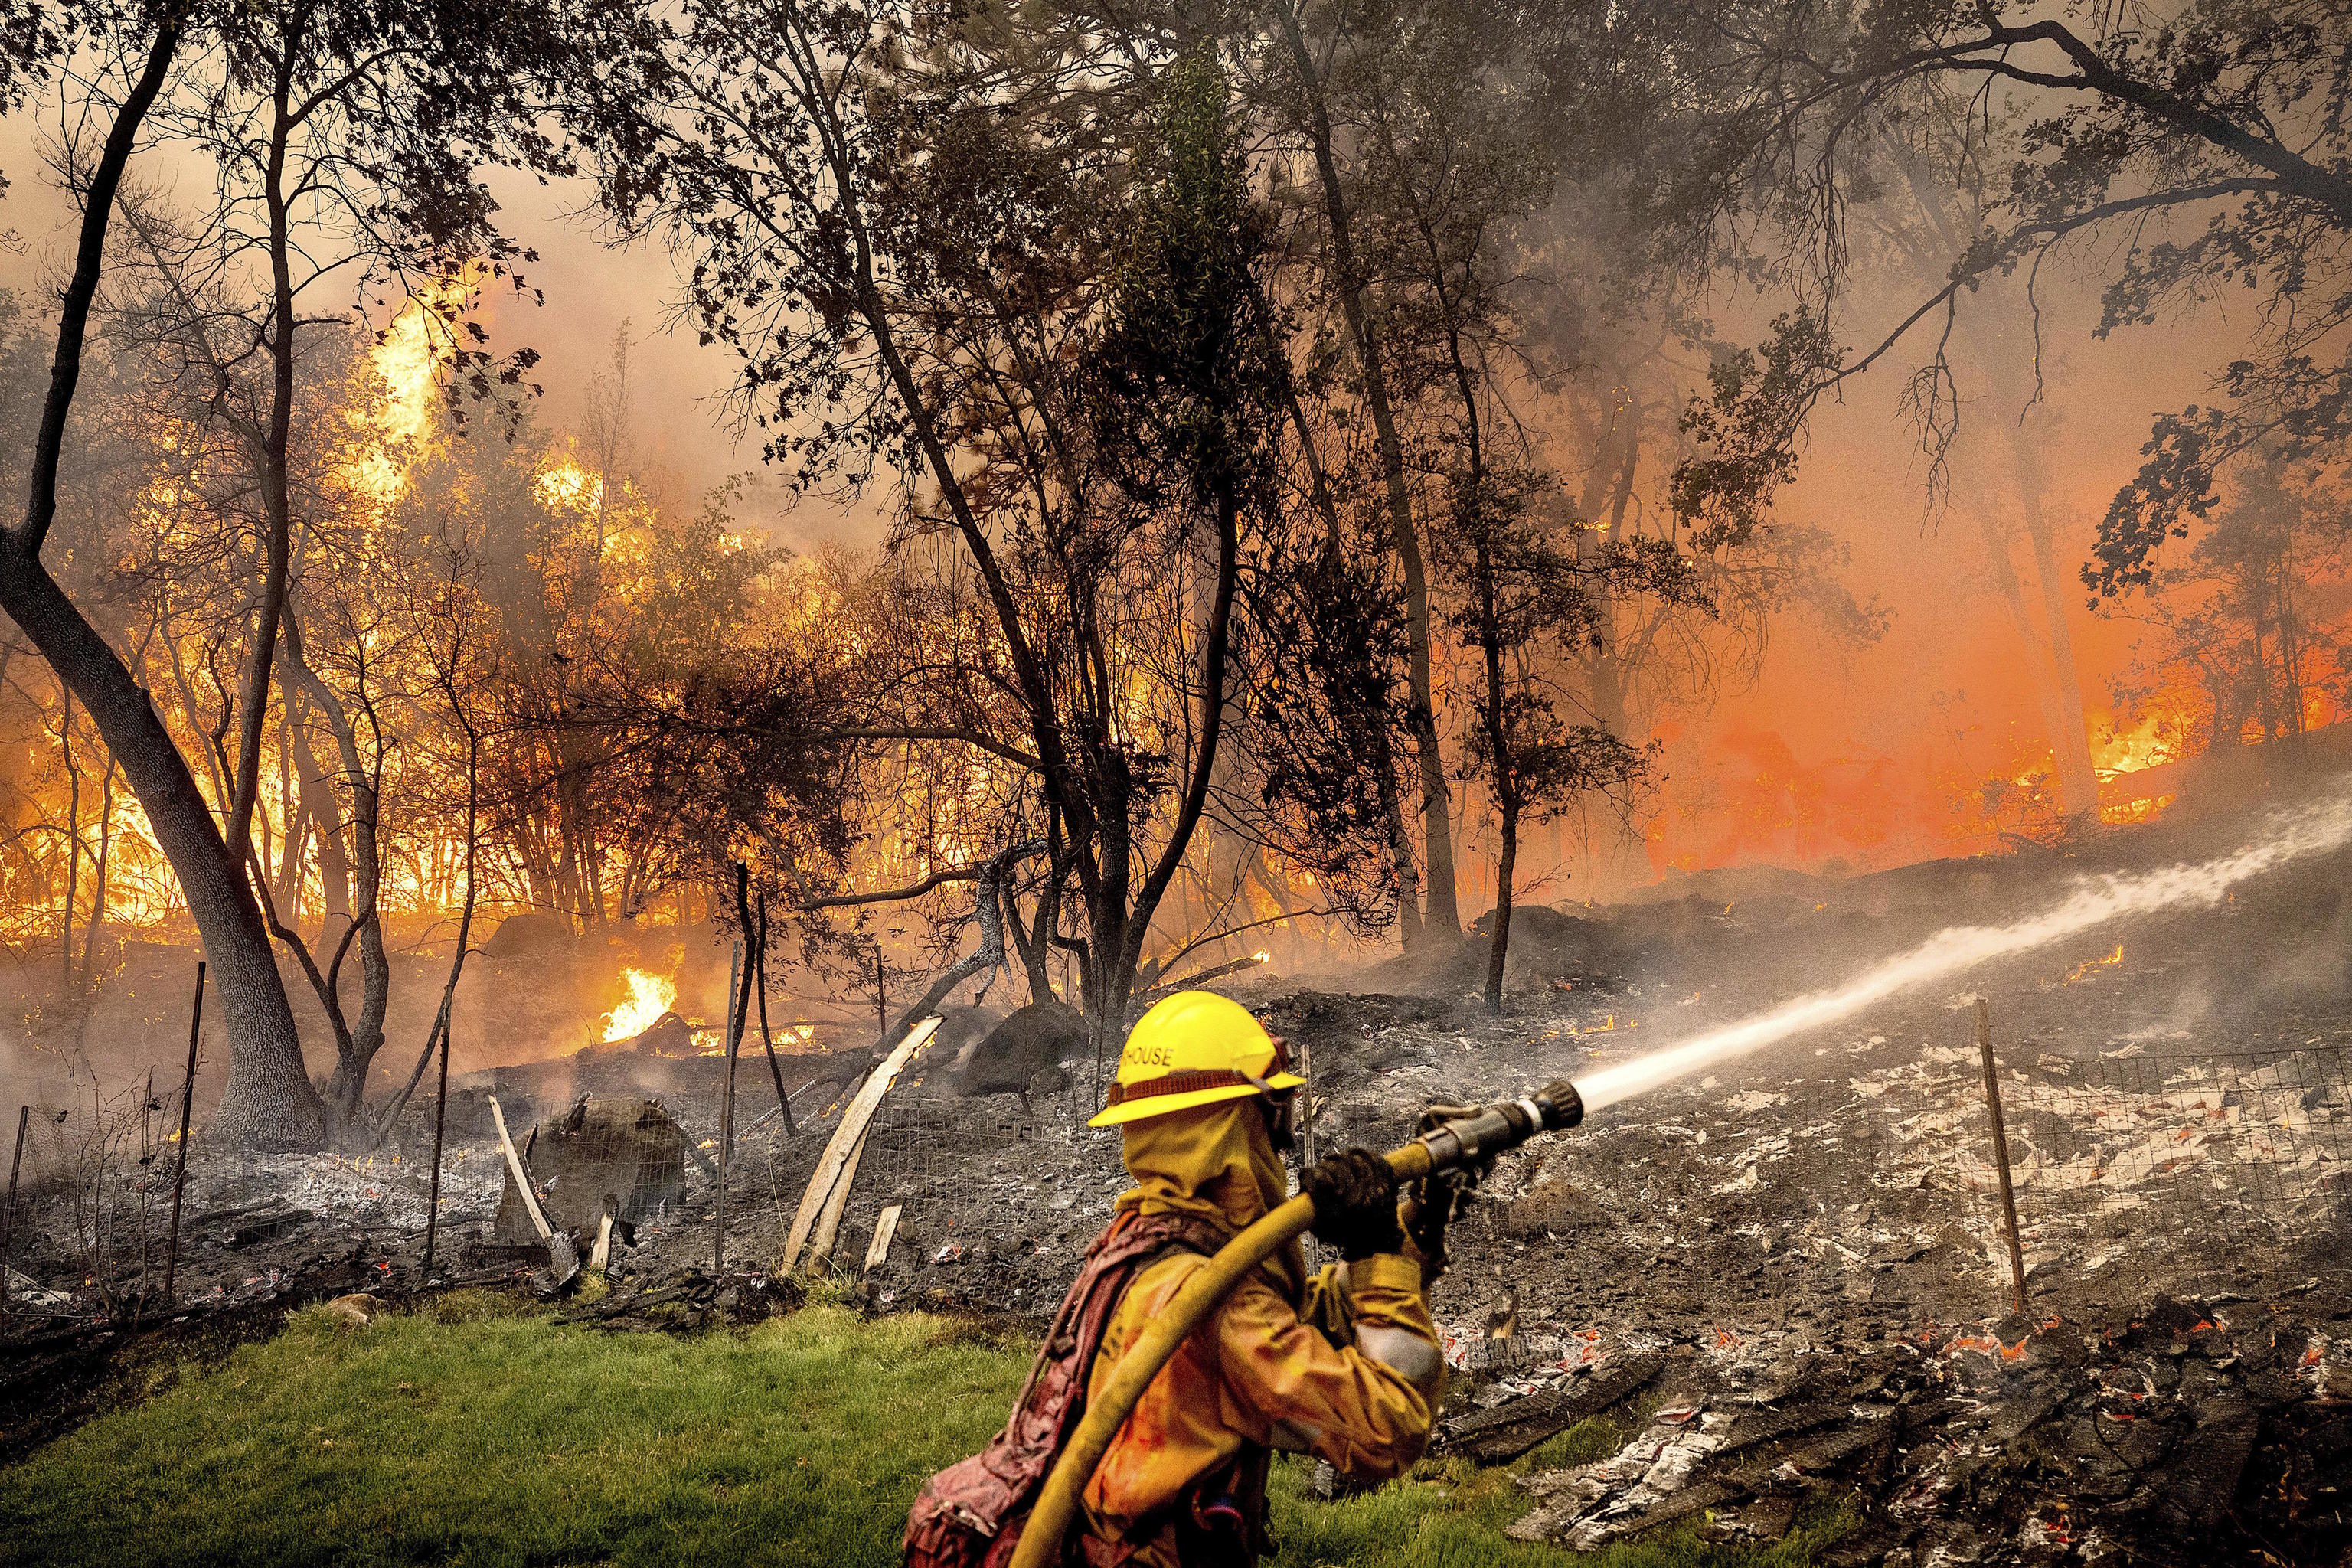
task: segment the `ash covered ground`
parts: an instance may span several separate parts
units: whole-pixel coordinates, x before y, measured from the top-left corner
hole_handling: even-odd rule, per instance
[[[2342,854],[2252,880],[2220,907],[2135,919],[2000,963],[1605,1111],[1496,1164],[1454,1234],[1452,1268],[1433,1296],[1455,1372],[1439,1445],[1486,1463],[1510,1460],[1585,1415],[1612,1415],[1626,1441],[1600,1463],[1528,1476],[1524,1535],[1589,1548],[1700,1513],[1716,1535],[1775,1537],[1804,1510],[1841,1503],[1855,1521],[1832,1555],[1853,1563],[2341,1561],[2352,1545],[2338,1491],[2352,1477],[2352,1285],[2344,1269],[2352,1000]],[[1754,871],[1691,879],[1647,903],[1521,910],[1507,1016],[1488,1017],[1475,995],[1484,947],[1308,982],[1263,975],[1234,991],[1313,1060],[1313,1146],[1396,1143],[1428,1103],[1498,1098],[1644,1052],[1839,981],[1951,925],[2001,923],[2045,905],[2068,879],[2199,858],[2233,841],[2188,823],[2153,826],[2078,854],[2036,852],[1839,879]],[[863,1057],[785,1057],[800,1123],[784,1134],[766,1063],[754,1048],[741,1061],[724,1272],[712,1256],[719,1063],[620,1050],[466,1076],[452,1091],[436,1280],[529,1280],[545,1258],[520,1227],[487,1109],[496,1092],[519,1136],[586,1094],[656,1099],[692,1145],[681,1190],[636,1222],[604,1304],[566,1310],[618,1330],[663,1331],[768,1311],[804,1289],[764,1278]],[[1094,1064],[1068,1063],[1066,1089],[958,1100],[942,1061],[918,1060],[877,1114],[840,1229],[836,1279],[873,1309],[1047,1313],[1123,1184],[1115,1137],[1084,1131]],[[197,1156],[191,1164],[177,1316],[191,1323],[352,1289],[418,1289],[431,1128],[420,1105],[373,1158]],[[10,1447],[70,1421],[69,1401],[43,1415],[27,1379],[102,1363],[121,1324],[69,1323],[93,1289],[76,1274],[74,1198],[54,1192],[18,1222]],[[1972,1003],[1989,999],[2021,1205],[2028,1310],[2013,1310]],[[856,1268],[885,1206],[899,1208],[895,1241],[871,1272]]]

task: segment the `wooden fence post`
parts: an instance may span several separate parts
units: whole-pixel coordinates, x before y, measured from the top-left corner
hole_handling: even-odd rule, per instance
[[[16,1203],[21,1162],[29,1120],[29,1104],[21,1105],[7,1190],[5,1211],[0,1214],[0,1323],[5,1323],[11,1309],[6,1278],[13,1240],[13,1216]]]
[[[445,1018],[443,1023],[436,1092],[433,1163],[429,1195],[426,1237],[422,1272],[428,1282],[433,1266],[437,1232],[437,1214],[441,1185],[450,1047],[455,1024]]]
[[[2011,1271],[2014,1311],[2021,1318],[2027,1311],[2023,1264],[2003,1114],[1990,1032],[1989,1005],[1981,994],[1976,999],[1975,1013],[1986,1096],[1990,1119],[2000,1194]]]
[[[192,1012],[185,1080],[173,1185],[163,1295],[166,1309],[175,1303],[176,1264],[192,1112],[194,1076],[197,1063],[206,968],[206,961],[199,959]]]
[[[740,939],[734,946],[730,980],[721,1109],[714,1211],[714,1275],[724,1274],[727,1177],[731,1152],[735,1073],[741,1026],[740,994],[746,954],[744,942]]]

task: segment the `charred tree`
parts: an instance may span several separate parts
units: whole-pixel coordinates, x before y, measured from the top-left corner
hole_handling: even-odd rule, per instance
[[[163,851],[173,866],[204,942],[231,1045],[231,1070],[216,1124],[230,1141],[257,1148],[314,1148],[326,1132],[323,1108],[304,1070],[299,1037],[259,910],[243,869],[151,699],[113,648],[74,605],[40,559],[57,509],[57,476],[115,200],[143,121],[164,87],[182,43],[183,16],[176,8],[163,15],[147,39],[144,57],[88,178],[75,266],[62,300],[53,372],[36,445],[30,492],[23,521],[0,534],[0,609],[4,609],[77,696],[145,811]]]
[[[1418,766],[1427,888],[1424,906],[1405,920],[1403,935],[1409,951],[1427,937],[1455,938],[1462,932],[1456,894],[1451,794],[1436,726],[1429,584],[1419,525],[1415,517],[1381,325],[1368,298],[1367,267],[1356,243],[1349,197],[1338,163],[1327,83],[1301,28],[1296,0],[1275,0],[1276,16],[1297,79],[1300,128],[1309,142],[1318,184],[1334,291],[1338,296],[1375,434],[1391,542],[1402,577],[1409,680],[1405,713]],[[1337,38],[1333,48],[1348,47],[1345,38]]]

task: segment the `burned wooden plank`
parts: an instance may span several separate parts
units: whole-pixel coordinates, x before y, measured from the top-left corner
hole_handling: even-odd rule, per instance
[[[904,1206],[894,1203],[885,1208],[878,1218],[876,1228],[864,1259],[862,1272],[869,1273],[886,1263]]]
[[[804,1268],[810,1278],[822,1277],[828,1268],[848,1199],[861,1165],[866,1140],[862,1129],[820,1210],[807,1245]]]
[[[1767,1445],[1806,1434],[1846,1416],[1851,1404],[1823,1401],[1796,1405],[1784,1410],[1762,1408],[1741,1415],[1714,1455],[1718,1460]]]
[[[1773,1480],[1822,1472],[1881,1443],[1895,1429],[1891,1421],[1883,1417],[1822,1433],[1791,1449],[1752,1459],[1727,1477],[1732,1485],[1752,1491],[1762,1489]]]
[[[2234,1500],[2258,1435],[2261,1417],[2251,1402],[2232,1393],[2213,1398],[2196,1411],[2193,1438],[2180,1447],[2179,1457],[2164,1475],[2158,1514],[2167,1521],[2200,1531],[2209,1531],[2223,1517]]]
[[[589,1268],[592,1275],[601,1278],[609,1272],[613,1237],[617,1211],[617,1198],[608,1194],[604,1198],[604,1211],[599,1219],[597,1236],[591,1257]]]
[[[1738,1502],[1768,1490],[1782,1480],[1816,1475],[1870,1447],[1885,1435],[1887,1423],[1880,1422],[1828,1432],[1793,1450],[1763,1456],[1719,1473],[1697,1479],[1635,1516],[1608,1521],[1607,1540],[1630,1538],[1689,1517],[1699,1510]],[[1760,1426],[1756,1436],[1738,1447],[1750,1447],[1802,1435],[1802,1429],[1790,1428],[1767,1438]],[[1732,1439],[1711,1458],[1717,1458],[1733,1450],[1738,1439],[1736,1430]],[[1838,1413],[1813,1423],[1817,1427]]]
[[[1578,1422],[1613,1407],[1656,1379],[1664,1363],[1655,1358],[1641,1357],[1622,1360],[1568,1387],[1542,1392],[1444,1424],[1436,1447],[1487,1465],[1507,1463]]]
[[[845,1204],[848,1182],[844,1177],[861,1152],[866,1130],[882,1098],[909,1059],[931,1039],[943,1021],[936,1015],[921,1020],[869,1076],[845,1111],[800,1202],[773,1273],[780,1277],[791,1275],[799,1264],[803,1248],[828,1206],[832,1207],[831,1223],[819,1254],[830,1253],[831,1228],[837,1228],[841,1204]],[[841,1189],[839,1202],[834,1201],[836,1185]]]
[[[1695,1512],[1741,1500],[1758,1489],[1737,1473],[1727,1476],[1693,1481],[1637,1515],[1607,1521],[1606,1539],[1629,1538],[1688,1517]]]

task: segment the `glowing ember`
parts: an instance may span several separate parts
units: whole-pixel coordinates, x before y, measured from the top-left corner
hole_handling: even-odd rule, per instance
[[[2079,982],[2094,972],[2101,968],[2113,966],[2120,963],[2124,954],[2124,946],[2119,942],[2112,952],[2103,957],[2088,960],[2075,967],[2066,977],[2066,983],[2071,984]]]
[[[656,976],[634,968],[626,968],[622,977],[630,993],[628,1000],[605,1016],[603,1040],[608,1043],[628,1039],[642,1033],[672,1009],[677,996],[677,984],[674,978]]]

